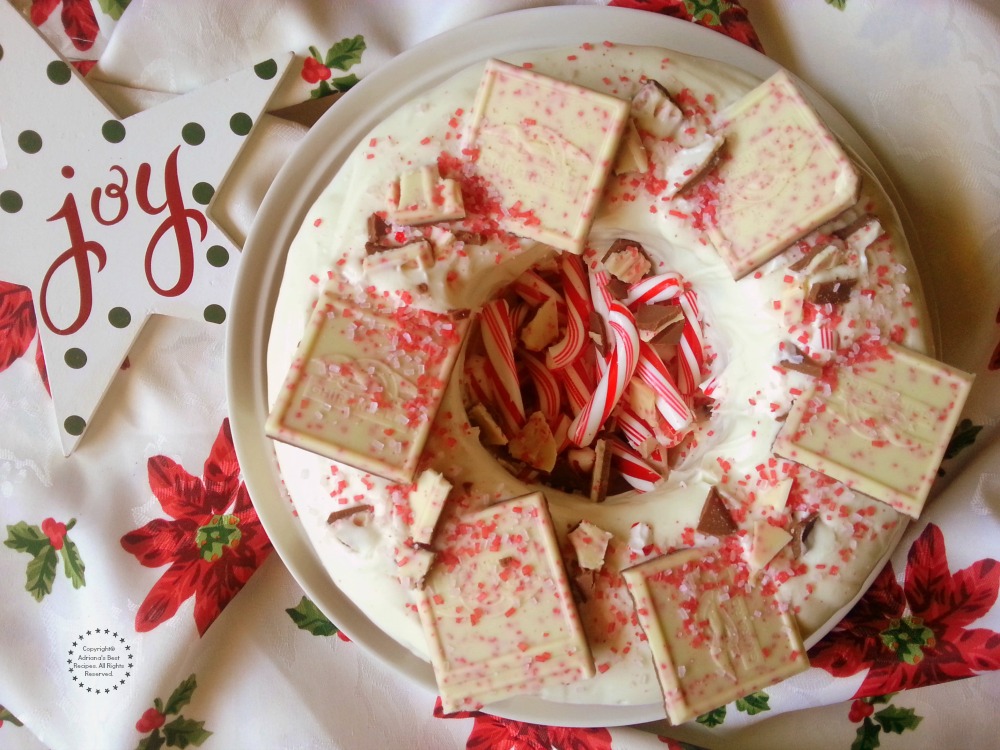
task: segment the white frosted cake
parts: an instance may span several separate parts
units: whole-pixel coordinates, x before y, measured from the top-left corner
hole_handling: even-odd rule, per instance
[[[931,348],[925,306],[897,215],[872,174],[843,151],[783,73],[763,83],[729,66],[664,50],[595,43],[479,64],[418,97],[366,136],[306,215],[288,256],[269,341],[267,378],[274,408],[269,426],[287,493],[332,579],[377,626],[434,665],[446,709],[471,708],[523,691],[570,703],[661,704],[677,722],[806,668],[806,643],[855,597],[921,505],[967,388],[967,379],[922,356]]]

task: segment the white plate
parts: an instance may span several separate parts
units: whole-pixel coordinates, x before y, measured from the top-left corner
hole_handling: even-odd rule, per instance
[[[351,639],[430,691],[437,692],[431,667],[381,631],[336,587],[317,557],[287,498],[280,491],[281,481],[273,450],[263,430],[268,408],[266,393],[266,344],[287,251],[308,209],[356,145],[371,128],[412,97],[484,58],[549,47],[574,46],[589,40],[661,47],[726,62],[762,79],[774,73],[779,65],[761,54],[717,32],[654,13],[615,8],[570,6],[533,9],[491,17],[434,37],[390,61],[345,95],[311,130],[278,175],[261,206],[246,243],[231,308],[227,347],[227,388],[235,446],[249,492],[275,549],[306,593]],[[627,706],[564,704],[524,696],[489,706],[492,713],[534,723],[568,726],[619,726],[664,718],[663,703]],[[827,124],[876,174],[897,207],[901,205],[883,169],[855,130],[828,104],[804,86],[805,91]],[[846,607],[829,624],[830,628],[847,611]],[[904,216],[904,229],[913,236]]]

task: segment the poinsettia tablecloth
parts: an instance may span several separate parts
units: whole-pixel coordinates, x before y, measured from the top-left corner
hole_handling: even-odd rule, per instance
[[[1000,156],[994,138],[1000,118],[1000,30],[996,2],[914,3],[901,0],[635,1],[618,3],[705,24],[772,55],[814,86],[858,127],[888,170],[917,229],[918,260],[939,321],[942,359],[977,374],[976,386],[946,463],[936,496],[865,598],[810,654],[814,668],[804,679],[755,694],[682,727],[564,729],[525,724],[480,714],[440,719],[434,696],[354,646],[303,594],[272,550],[243,485],[230,432],[223,383],[225,326],[154,317],[136,342],[74,453],[63,457],[30,292],[6,279],[0,255],[0,516],[5,545],[0,548],[0,748],[318,747],[634,748],[673,747],[990,747],[995,743],[993,707],[1000,696],[1000,564],[1000,438],[995,430],[1000,409],[1000,229],[995,210],[1000,193]],[[17,5],[123,118],[289,50],[296,53],[291,69],[219,194],[219,220],[239,243],[269,182],[318,112],[390,57],[438,32],[486,14],[546,4],[509,0],[488,5],[462,1],[358,3],[272,3],[15,0]],[[44,142],[4,131],[0,169]],[[0,234],[15,201],[0,194]],[[0,91],[0,107],[21,106]]]

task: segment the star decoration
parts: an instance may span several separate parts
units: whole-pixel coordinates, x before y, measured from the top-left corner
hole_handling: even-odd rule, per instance
[[[216,192],[292,58],[265,61],[251,69],[122,120],[108,108],[8,2],[0,2],[0,123],[7,166],[0,165],[0,257],[4,257],[2,280],[31,288],[63,453],[68,456],[75,449],[113,378],[151,314],[223,323],[240,253],[207,213]]]

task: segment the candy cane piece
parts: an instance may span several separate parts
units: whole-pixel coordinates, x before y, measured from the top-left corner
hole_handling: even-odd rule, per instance
[[[608,366],[586,404],[576,416],[570,428],[570,438],[573,443],[581,447],[590,445],[623,395],[627,384],[635,372],[639,347],[638,331],[632,313],[622,304],[616,300],[611,303],[609,321],[613,334],[614,346]]]
[[[593,379],[589,376],[586,365],[582,358],[578,358],[569,366],[556,372],[560,378],[573,414],[578,414],[585,406],[593,389]]]
[[[630,486],[640,492],[648,492],[653,490],[662,478],[661,474],[654,469],[636,453],[616,440],[612,440],[611,445],[612,456],[616,467]]]
[[[520,275],[511,285],[511,289],[530,305],[534,307],[539,307],[550,298],[554,298],[562,305],[562,296],[534,270],[529,269]]]
[[[619,404],[617,413],[618,424],[629,443],[632,447],[638,449],[648,441],[654,439],[653,429],[624,401]]]
[[[636,371],[636,376],[656,393],[656,408],[674,431],[680,431],[688,427],[693,421],[693,415],[691,411],[655,349],[647,342],[640,342],[639,353]]]
[[[509,305],[504,299],[496,299],[487,303],[483,308],[481,314],[481,334],[487,358],[487,374],[493,387],[494,402],[508,431],[513,434],[526,422],[519,381],[513,352],[512,331]]]
[[[678,301],[685,315],[685,321],[679,348],[678,385],[681,393],[686,397],[691,397],[702,380],[702,368],[704,361],[704,342],[699,315],[699,311],[696,294],[689,290],[680,296]]]
[[[666,273],[646,278],[630,286],[624,303],[632,308],[639,304],[649,304],[671,300],[676,298],[684,292],[684,285],[682,277],[675,273]]]
[[[567,315],[566,328],[563,339],[549,347],[546,361],[550,369],[561,369],[567,366],[581,354],[589,338],[588,331],[590,306],[589,284],[586,268],[581,257],[565,252],[561,257],[561,273],[563,284],[563,293],[567,307]]]
[[[537,358],[523,351],[522,357],[537,394],[540,409],[550,426],[557,425],[561,409],[561,403],[560,386],[552,372]]]

